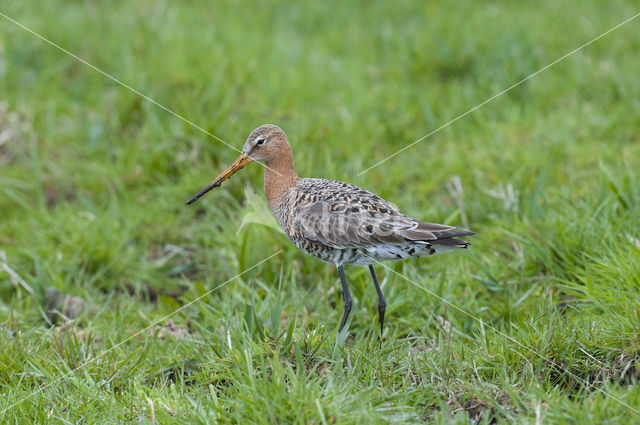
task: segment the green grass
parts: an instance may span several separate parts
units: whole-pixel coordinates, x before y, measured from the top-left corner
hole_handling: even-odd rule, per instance
[[[346,341],[336,335],[343,305],[336,269],[302,254],[271,226],[262,201],[262,167],[253,165],[189,208],[183,203],[236,157],[234,151],[0,17],[0,135],[0,246],[8,266],[25,280],[33,295],[0,270],[0,409],[5,423],[365,423],[640,423],[640,402],[640,83],[640,20],[633,21],[373,170],[357,177],[363,170],[640,11],[634,1],[536,2],[303,2],[166,2],[124,0],[107,2],[4,2],[1,11],[239,148],[251,130],[262,123],[277,123],[290,135],[299,175],[342,179],[375,191],[415,218],[467,227],[477,232],[470,251],[388,265],[432,294],[381,266],[377,268],[388,303],[385,337],[378,343],[376,294],[366,268],[346,268],[355,304]],[[44,305],[48,287],[85,299],[87,308],[75,321],[50,323]],[[215,290],[219,285],[280,250],[280,254]],[[148,330],[156,321],[203,295],[202,299]],[[439,300],[447,299],[469,315]]]

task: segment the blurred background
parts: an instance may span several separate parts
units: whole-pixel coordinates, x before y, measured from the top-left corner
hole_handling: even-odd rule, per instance
[[[408,421],[457,417],[511,420],[536,417],[535,403],[546,399],[548,420],[557,419],[586,402],[585,416],[634,413],[597,392],[595,401],[569,397],[567,388],[584,389],[584,383],[547,366],[550,357],[598,387],[637,374],[640,261],[639,187],[640,131],[640,22],[634,20],[361,176],[362,171],[639,12],[635,1],[447,2],[123,1],[3,2],[0,11],[240,150],[251,129],[268,122],[279,125],[290,137],[299,176],[339,179],[372,190],[412,217],[476,230],[469,253],[390,264],[392,268],[547,357],[524,351],[522,359],[506,348],[513,342],[482,327],[478,322],[388,271],[379,270],[389,305],[384,342],[377,350],[376,296],[365,269],[347,269],[355,302],[350,338],[338,354],[332,348],[342,306],[336,269],[299,252],[273,225],[262,194],[263,167],[252,165],[190,208],[183,204],[237,157],[237,152],[7,20],[0,17],[0,266],[0,364],[0,387],[11,403],[282,249],[281,253],[171,318],[172,322],[134,339],[88,367],[85,390],[54,385],[10,411],[18,421],[37,418],[48,409],[65,420],[152,420],[145,393],[164,400],[154,414],[171,419],[238,420],[258,405],[283,422],[335,420]],[[302,357],[309,373],[287,383],[260,379],[262,371],[290,364],[295,377]],[[634,406],[640,399],[621,384],[611,391]],[[80,312],[64,314],[70,296],[80,297]],[[327,379],[354,378],[337,389]],[[356,357],[369,365],[353,368]],[[87,407],[72,402],[87,396]]]

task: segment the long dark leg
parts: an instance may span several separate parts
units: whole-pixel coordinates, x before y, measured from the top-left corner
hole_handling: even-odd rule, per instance
[[[339,329],[339,332],[341,332],[346,322],[351,310],[352,306],[352,301],[349,289],[346,280],[342,266],[338,266],[338,270],[342,284],[344,299],[344,311],[343,315]]]
[[[386,302],[378,282],[373,265],[369,265],[369,269],[373,279],[378,296],[378,303],[379,319],[381,335],[382,335],[383,331],[384,322],[384,318],[386,310]]]

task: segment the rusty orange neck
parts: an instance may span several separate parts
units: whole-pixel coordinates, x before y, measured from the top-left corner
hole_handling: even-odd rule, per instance
[[[293,155],[288,142],[285,148],[281,150],[280,154],[275,157],[265,161],[266,169],[265,168],[264,188],[265,196],[269,204],[272,209],[279,204],[282,198],[290,188],[296,184],[298,177],[295,171]]]

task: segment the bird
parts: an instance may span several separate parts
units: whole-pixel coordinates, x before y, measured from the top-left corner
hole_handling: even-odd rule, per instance
[[[217,187],[251,162],[257,161],[265,164],[264,193],[269,207],[290,241],[303,252],[326,262],[335,264],[341,280],[344,302],[343,313],[338,333],[342,332],[352,308],[352,300],[343,267],[349,265],[368,267],[378,296],[378,320],[382,337],[386,307],[386,302],[373,266],[381,261],[423,257],[469,247],[469,243],[457,237],[472,236],[474,232],[447,225],[424,222],[404,215],[396,208],[372,192],[349,183],[321,178],[301,178],[296,174],[292,149],[286,134],[280,127],[266,123],[253,130],[248,137],[237,160],[188,201],[187,205],[192,204],[209,191]]]

